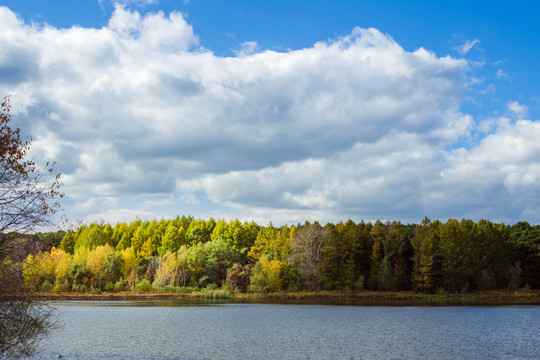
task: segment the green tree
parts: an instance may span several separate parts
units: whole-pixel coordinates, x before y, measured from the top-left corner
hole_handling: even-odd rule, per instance
[[[205,286],[210,283],[221,285],[226,278],[227,271],[236,261],[235,254],[230,245],[220,239],[205,243],[198,243],[189,249],[187,260],[192,281],[201,286]]]
[[[131,244],[137,255],[137,257],[141,258],[144,257],[140,255],[143,245],[146,240],[144,237],[144,231],[142,228],[142,223],[135,231],[131,239]]]
[[[117,250],[124,250],[130,247],[133,247],[132,240],[137,230],[139,230],[142,224],[141,220],[137,220],[135,221],[130,223],[127,228],[122,234],[120,239],[116,247]],[[140,244],[137,243],[137,246],[142,246],[142,237],[141,235],[140,239],[138,238],[137,240],[141,240]],[[139,235],[140,237],[140,232]]]
[[[191,222],[187,229],[185,239],[186,237],[186,243],[191,246],[196,244],[200,242],[200,243],[204,243],[210,241],[210,237],[211,231],[208,231],[205,220],[199,219]]]
[[[372,247],[371,256],[371,262],[370,277],[368,281],[368,285],[371,289],[375,289],[378,287],[379,277],[379,272],[384,255],[383,242],[385,236],[386,230],[384,225],[380,221],[376,221],[376,222],[370,233],[372,238],[373,243]]]
[[[117,252],[111,252],[106,257],[104,266],[105,270],[103,276],[102,284],[105,282],[106,286],[105,290],[109,291],[114,289],[114,285],[122,278],[122,271],[123,261],[122,254]]]
[[[441,223],[437,220],[432,222],[426,217],[421,224],[417,226],[415,235],[412,240],[412,245],[415,251],[414,256],[413,283],[416,290],[420,292],[433,292],[443,286],[442,279],[442,259],[441,255],[439,229]]]
[[[162,256],[168,252],[172,252],[170,253],[176,252],[185,241],[185,232],[183,227],[177,228],[171,220],[168,224],[160,246],[158,251]]]
[[[73,254],[75,249],[75,244],[76,240],[74,232],[72,230],[68,230],[61,241],[60,248],[66,252],[66,253]]]
[[[408,290],[410,287],[410,273],[411,275],[413,265],[412,260],[414,254],[414,250],[411,244],[408,232],[407,227],[397,221],[394,221],[387,226],[387,230],[383,240],[383,244],[385,255],[392,266],[395,277],[396,287],[400,290]]]
[[[76,236],[76,241],[74,247],[75,250],[79,248],[84,247],[91,250],[98,246],[109,245],[113,243],[112,237],[112,228],[108,225],[93,223],[88,226],[82,226],[80,231],[77,231]]]
[[[124,222],[120,223],[118,223],[113,227],[113,231],[111,236],[112,240],[112,244],[111,245],[116,248],[124,235],[125,234],[129,231],[128,225]]]
[[[531,226],[528,222],[522,221],[513,225],[508,228],[507,244],[509,249],[509,254],[511,258],[511,263],[520,262],[521,274],[521,282],[535,288],[540,288],[540,257],[540,225]]]
[[[509,269],[508,274],[509,281],[508,282],[507,288],[510,290],[516,290],[520,288],[521,284],[521,274],[522,272],[519,261],[514,266]]]
[[[381,263],[379,272],[378,277],[378,289],[384,291],[393,291],[397,289],[396,280],[393,269],[387,257],[385,257]]]

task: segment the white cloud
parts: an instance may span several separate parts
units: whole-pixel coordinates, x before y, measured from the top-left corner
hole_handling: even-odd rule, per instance
[[[518,117],[522,118],[526,117],[528,112],[528,108],[524,105],[519,104],[519,102],[515,101],[514,101],[507,103],[507,105],[508,109],[514,113]]]
[[[124,7],[126,6],[133,5],[139,7],[143,7],[147,5],[156,4],[160,1],[158,0],[99,0],[100,3],[106,2],[120,5]],[[187,1],[184,2],[187,3]]]
[[[236,56],[241,57],[249,56],[255,54],[255,53],[258,48],[258,43],[255,41],[247,41],[240,44],[240,45],[239,49],[235,50],[234,52]]]
[[[501,220],[511,221],[530,218],[531,214],[530,210],[537,208],[540,203],[540,195],[537,190],[540,183],[540,144],[537,139],[540,134],[540,123],[526,120],[521,120],[513,124],[502,126],[494,133],[485,137],[477,147],[468,151],[462,149],[449,156],[449,166],[442,172],[441,181],[454,185],[445,188],[455,190],[447,192],[447,196],[441,200],[449,206],[460,206],[468,211],[471,216],[488,218],[492,217]],[[538,222],[538,217],[534,216],[533,220]]]
[[[26,25],[5,7],[0,7],[0,75],[0,92],[12,95],[23,130],[34,135],[33,155],[40,161],[57,160],[73,214],[91,220],[115,221],[169,214],[162,209],[176,208],[181,214],[185,204],[208,208],[206,197],[225,210],[209,210],[213,214],[260,221],[293,222],[309,219],[338,220],[347,218],[421,220],[423,216],[440,217],[474,215],[487,217],[516,219],[522,214],[532,214],[534,197],[515,204],[509,215],[503,203],[522,187],[536,184],[537,167],[520,163],[512,171],[509,157],[502,173],[488,160],[492,140],[524,137],[523,124],[494,120],[479,126],[490,134],[475,148],[454,150],[461,139],[468,138],[476,125],[473,118],[459,109],[469,90],[468,62],[450,57],[440,57],[422,48],[409,53],[388,36],[374,29],[355,29],[347,36],[300,50],[281,52],[259,50],[254,42],[239,45],[246,50],[236,57],[222,58],[201,47],[193,30],[180,13],[154,13],[142,15],[118,5],[107,26],[102,29],[37,27]],[[507,104],[509,109],[523,118],[527,110],[516,102]],[[135,196],[139,201],[128,205],[123,199]],[[468,52],[478,41],[469,43]],[[536,148],[525,145],[535,154]]]
[[[114,225],[114,224],[124,222],[129,223],[137,219],[140,219],[144,221],[148,221],[156,219],[160,219],[164,217],[153,212],[121,208],[116,208],[112,209],[103,209],[103,211],[96,213],[90,213],[85,216],[85,222],[99,222],[104,221]]]
[[[458,48],[458,52],[462,55],[465,55],[476,45],[480,43],[480,40],[476,39],[472,40],[466,40],[464,44]]]
[[[505,72],[503,70],[499,69],[496,73],[496,77],[502,79],[506,79],[511,80],[510,76]]]

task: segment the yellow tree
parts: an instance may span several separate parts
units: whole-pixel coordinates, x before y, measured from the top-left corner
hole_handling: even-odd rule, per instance
[[[187,275],[188,263],[188,248],[184,245],[182,245],[176,254],[176,260],[179,272],[179,282],[184,286],[186,285],[185,280]]]
[[[281,263],[277,260],[271,260],[266,256],[262,256],[259,261],[255,265],[250,280],[250,290],[256,292],[275,292],[280,290],[282,285],[282,280],[280,276],[281,272]]]
[[[144,258],[149,257],[154,255],[155,251],[155,247],[153,239],[153,237],[151,236],[147,238],[147,239],[143,244],[140,250],[139,255],[140,258]]]
[[[178,269],[178,265],[175,253],[167,252],[163,257],[157,270],[155,274],[155,283],[158,287],[162,287],[166,285],[174,285],[175,280],[177,277]]]
[[[253,245],[248,252],[248,256],[254,264],[265,254],[272,258],[277,258],[279,245],[278,238],[280,235],[277,229],[270,222],[269,226],[260,230]]]
[[[108,255],[114,253],[114,248],[107,244],[106,245],[98,246],[93,250],[88,253],[87,262],[87,267],[90,271],[92,275],[92,283],[97,286],[98,283],[99,273],[100,269],[106,268],[106,259]]]
[[[23,274],[25,285],[36,290],[39,286],[41,281],[41,271],[39,262],[39,258],[29,253],[23,264]]]
[[[55,279],[55,269],[56,265],[54,261],[51,257],[51,254],[46,252],[39,252],[36,256],[28,255],[23,265],[23,275],[26,285],[36,290],[39,290],[43,284],[50,285],[50,289],[45,286],[43,290],[48,291],[51,289]]]
[[[132,270],[136,268],[138,264],[138,260],[136,256],[135,249],[134,251],[133,247],[129,247],[121,252],[123,261],[122,266],[122,275],[125,279],[129,278],[130,274],[131,274]]]
[[[55,275],[56,279],[65,280],[69,277],[69,273],[71,264],[71,256],[63,250],[52,247],[50,254],[51,261],[53,262],[55,270]]]

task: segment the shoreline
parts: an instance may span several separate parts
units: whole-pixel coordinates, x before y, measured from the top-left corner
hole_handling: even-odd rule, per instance
[[[132,292],[116,293],[83,294],[79,293],[43,293],[33,294],[36,299],[50,301],[105,301],[140,300],[194,300],[257,303],[255,302],[274,303],[295,303],[318,304],[367,305],[416,305],[420,306],[459,305],[540,305],[540,291],[533,290],[525,292],[504,292],[498,291],[457,294],[422,294],[411,292],[381,292],[371,291],[349,292],[328,291],[306,292],[285,292],[262,294],[243,293],[231,294],[229,298],[213,300],[204,298],[200,292],[188,293],[167,293],[163,292],[149,293],[136,293]]]

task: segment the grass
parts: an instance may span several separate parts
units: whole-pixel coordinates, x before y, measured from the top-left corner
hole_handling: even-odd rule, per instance
[[[316,304],[387,305],[502,305],[519,304],[540,305],[540,290],[499,291],[488,291],[464,293],[444,293],[426,294],[411,292],[385,292],[364,290],[360,291],[307,291],[281,292],[261,294],[255,293],[242,293],[232,292],[226,289],[209,289],[205,288],[200,291],[186,292],[173,292],[154,289],[150,292],[146,293],[122,292],[118,293],[109,293],[105,292],[97,294],[87,293],[38,293],[37,297],[54,300],[68,299],[77,300],[101,300],[156,299],[191,299],[200,298],[217,300],[222,299],[230,299],[234,301],[246,301],[301,302]]]
[[[205,290],[201,291],[201,296],[206,299],[211,299],[215,300],[222,299],[228,299],[232,296],[231,295],[230,291],[219,289],[207,289],[209,290],[203,289]]]

